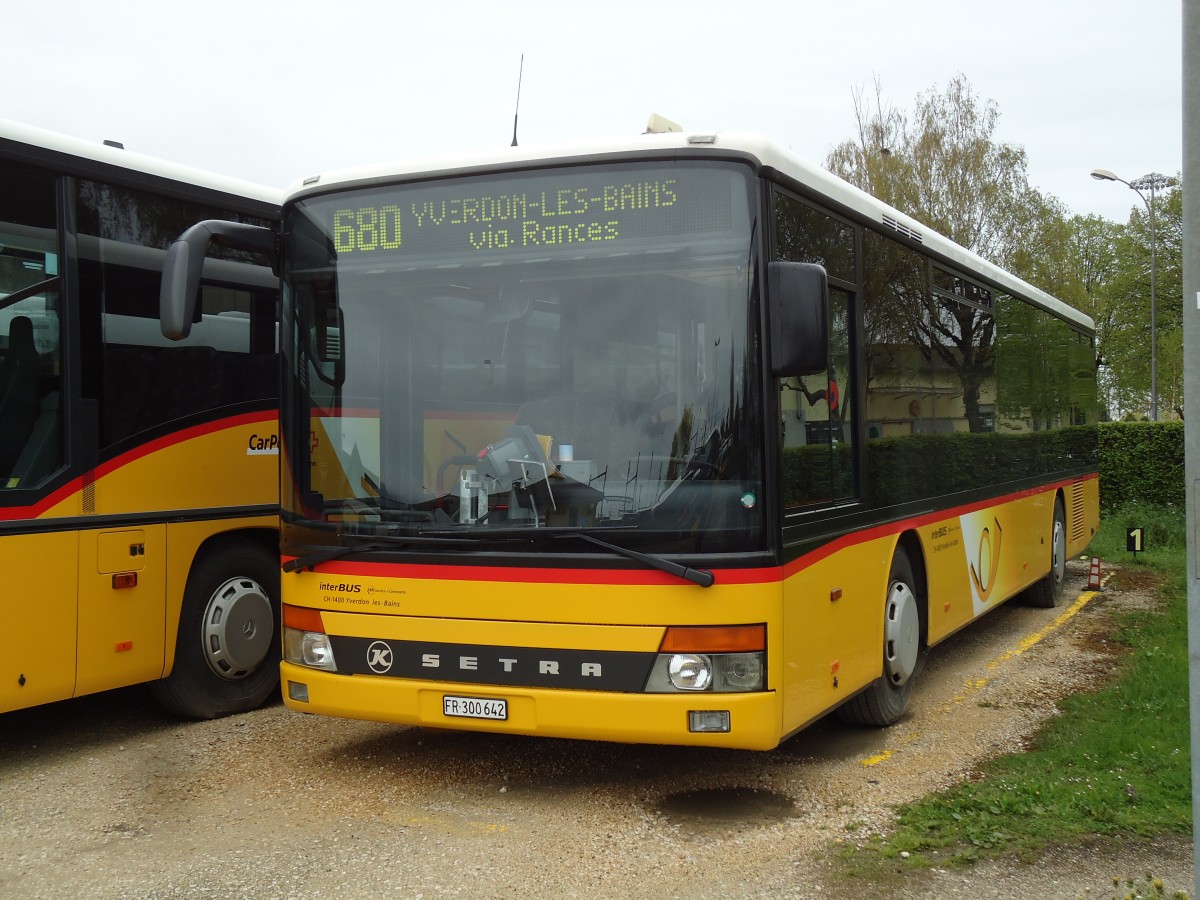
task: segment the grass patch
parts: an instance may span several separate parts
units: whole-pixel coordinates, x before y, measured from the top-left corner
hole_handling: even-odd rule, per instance
[[[1116,615],[1116,630],[1108,637],[1124,649],[1114,681],[1097,692],[1069,696],[1061,703],[1063,713],[1041,731],[1027,751],[989,761],[972,781],[900,808],[895,832],[864,847],[846,849],[842,858],[847,873],[885,870],[900,861],[906,866],[944,865],[1011,853],[1032,859],[1050,844],[1064,844],[1096,836],[1147,838],[1167,832],[1191,834],[1186,571],[1186,532],[1183,511],[1142,508],[1109,514],[1090,552],[1122,565],[1130,583],[1154,585],[1162,599],[1157,608]],[[1125,550],[1125,528],[1145,527],[1147,551],[1134,560]]]

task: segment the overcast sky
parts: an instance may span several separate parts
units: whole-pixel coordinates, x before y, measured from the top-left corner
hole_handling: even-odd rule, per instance
[[[3,10],[4,53],[0,54],[0,116],[87,139],[121,141],[131,150],[282,188],[319,171],[412,156],[510,145],[521,54],[525,54],[518,137],[521,145],[637,134],[655,111],[693,130],[757,130],[819,164],[833,146],[854,135],[854,90],[873,92],[877,79],[892,106],[911,111],[915,97],[964,74],[980,98],[996,103],[1000,116],[996,139],[1025,148],[1031,184],[1082,214],[1095,213],[1123,222],[1139,199],[1124,186],[1088,178],[1100,166],[1130,181],[1152,171],[1175,175],[1181,167],[1181,0],[823,0],[711,0],[579,3],[371,0],[204,0],[187,4],[170,0],[9,0]]]

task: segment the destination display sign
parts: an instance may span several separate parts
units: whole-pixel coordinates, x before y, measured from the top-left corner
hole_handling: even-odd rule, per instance
[[[399,254],[416,257],[568,252],[604,248],[616,249],[632,241],[693,239],[728,234],[733,227],[733,206],[740,205],[745,223],[747,182],[740,170],[711,166],[661,165],[558,169],[531,175],[473,178],[348,193],[337,198],[320,198],[327,231],[339,260]]]

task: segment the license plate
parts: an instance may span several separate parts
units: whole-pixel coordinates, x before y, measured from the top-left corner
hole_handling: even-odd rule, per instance
[[[507,701],[503,699],[494,699],[444,695],[443,700],[443,712],[445,716],[497,720],[507,720]]]

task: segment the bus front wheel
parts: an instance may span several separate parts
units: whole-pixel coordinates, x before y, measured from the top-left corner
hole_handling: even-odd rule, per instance
[[[279,649],[279,570],[276,558],[256,541],[227,541],[210,550],[194,565],[187,582],[181,610],[174,664],[171,675],[151,686],[157,700],[170,711],[187,718],[210,719],[257,708],[277,689]]]
[[[883,674],[862,691],[837,709],[838,718],[847,723],[877,726],[888,726],[898,721],[907,710],[921,659],[921,602],[912,565],[905,550],[897,547],[891,563],[884,612]]]

